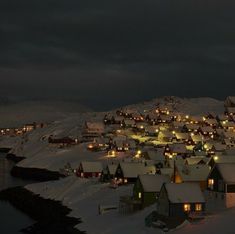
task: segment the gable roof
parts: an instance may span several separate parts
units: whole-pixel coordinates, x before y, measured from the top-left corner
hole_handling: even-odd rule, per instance
[[[159,192],[161,189],[163,183],[165,183],[170,182],[170,178],[168,176],[164,175],[151,175],[147,174],[145,175],[140,175],[139,178],[140,182],[142,185],[145,192]]]
[[[216,166],[220,173],[226,183],[235,183],[235,163],[223,163],[221,164],[217,164]]]
[[[107,166],[107,167],[109,171],[110,175],[114,175],[116,171],[118,165],[116,164],[110,164],[108,165]]]
[[[176,165],[177,169],[178,172],[181,178],[184,182],[202,181],[206,181],[207,178],[210,172],[210,169],[208,165],[200,165],[194,164],[192,165]]]
[[[92,162],[84,161],[82,162],[81,163],[82,167],[84,172],[102,172],[103,168],[103,166],[101,162]]]
[[[199,185],[196,183],[182,183],[178,184],[172,183],[168,183],[164,185],[166,189],[168,196],[169,199],[171,203],[195,203],[199,202],[200,203],[204,203],[205,201],[205,199]]]
[[[126,162],[128,163],[120,163],[120,166],[122,170],[123,174],[124,177],[129,178],[136,178],[139,176],[137,175],[146,174],[154,174],[156,173],[156,169],[155,166],[145,166],[145,164],[143,163],[130,163]]]

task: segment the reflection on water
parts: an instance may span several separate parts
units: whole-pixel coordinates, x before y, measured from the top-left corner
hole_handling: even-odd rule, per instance
[[[30,218],[25,215],[6,202],[1,202],[0,200],[0,234],[20,234],[19,230],[26,227],[31,225],[34,222]],[[11,187],[19,186],[23,186],[29,183],[30,182],[17,178],[15,178],[10,175],[10,171],[11,169],[14,165],[14,163],[5,159],[5,154],[1,153],[0,154],[0,190],[5,189]]]

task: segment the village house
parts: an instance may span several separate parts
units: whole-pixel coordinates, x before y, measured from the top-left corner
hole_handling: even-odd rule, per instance
[[[208,177],[207,182],[208,197],[207,198],[211,204],[212,203],[215,206],[222,206],[227,208],[235,206],[235,163],[219,163],[214,166],[211,171]]]
[[[198,131],[198,132],[204,136],[205,137],[211,137],[212,138],[216,132],[215,131],[212,127],[208,126],[203,126],[205,127],[200,127]]]
[[[225,108],[230,107],[235,107],[235,97],[233,96],[228,96],[226,99],[224,104]]]
[[[103,123],[101,122],[87,122],[86,120],[84,127],[83,134],[82,132],[83,138],[83,140],[85,141],[89,140],[88,141],[95,139],[94,138],[100,137],[103,134],[105,133],[105,127]]]
[[[172,122],[172,117],[169,115],[160,115],[157,120],[158,123],[168,123]]]
[[[146,153],[145,158],[149,160],[152,160],[158,168],[159,167],[163,167],[165,164],[166,159],[165,158],[164,152],[164,148],[157,148],[157,150],[148,150]]]
[[[191,133],[190,135],[192,143],[193,144],[195,145],[202,142],[203,140],[203,136],[199,134],[195,134]]]
[[[73,138],[68,136],[49,136],[48,141],[48,143],[53,144],[57,144],[63,146],[75,145],[78,144],[78,140],[77,138]]]
[[[197,183],[199,184],[202,191],[204,191],[207,187],[207,178],[210,172],[210,169],[208,165],[203,164],[199,165],[195,164],[190,164],[192,165],[176,165],[175,180],[174,178],[175,183],[185,183],[183,182]]]
[[[212,169],[215,165],[216,164],[231,163],[233,163],[231,164],[235,163],[235,155],[216,155],[212,156],[208,162],[208,164]]]
[[[101,181],[105,182],[112,181],[110,180],[114,179],[115,173],[118,165],[116,164],[108,164],[102,171],[101,177]]]
[[[235,122],[231,121],[221,121],[220,123],[222,128],[230,131],[235,131]]]
[[[208,163],[206,162],[208,162],[210,158],[209,158],[205,156],[194,156],[192,157],[186,158],[185,161],[185,165],[204,165]]]
[[[97,162],[91,161],[93,162],[83,161],[85,162],[81,162],[77,170],[76,169],[76,174],[78,177],[85,178],[96,177],[100,177],[102,173],[103,169],[103,166],[101,162]]]
[[[191,133],[192,132],[197,133],[199,129],[200,126],[196,124],[185,124],[183,127],[183,132],[187,132]]]
[[[183,157],[187,157],[191,155],[193,153],[187,149],[185,143],[174,143],[176,144],[172,144],[166,145],[165,149],[165,153],[164,154],[169,157],[172,158],[170,157],[174,157],[178,155],[179,155]]]
[[[175,137],[177,142],[180,142],[187,143],[191,138],[189,133],[177,132],[175,132]]]
[[[225,114],[232,116],[234,116],[235,114],[235,107],[227,107],[225,110]]]
[[[135,120],[131,119],[124,119],[121,124],[121,127],[126,128],[135,128],[136,127],[136,123]]]
[[[190,123],[193,124],[198,124],[203,122],[203,120],[202,116],[190,116]]]
[[[159,132],[159,126],[146,126],[145,128],[145,132],[146,136],[155,137],[157,137]]]
[[[202,215],[205,211],[205,199],[201,190],[197,183],[183,183],[179,184],[171,183],[166,183],[162,186],[157,203],[157,212],[161,215],[171,217],[184,217]]]
[[[155,166],[148,166],[143,163],[125,162],[121,163],[119,163],[115,173],[115,179],[119,184],[119,182],[124,184],[129,183],[135,183],[135,182],[137,179],[138,175],[145,174],[156,174],[156,170]]]
[[[175,137],[173,133],[170,131],[165,130],[161,130],[160,132],[159,130],[158,139],[159,141],[166,142],[172,142],[172,141]]]
[[[155,203],[156,202],[160,192],[163,183],[167,183],[170,182],[170,178],[168,176],[162,175],[151,175],[148,174],[144,175],[139,175],[136,182],[135,182],[133,190],[133,199],[137,201],[139,201],[141,208],[143,208]]]
[[[218,121],[215,119],[207,119],[203,122],[208,126],[209,126],[213,128],[216,128],[218,125]]]

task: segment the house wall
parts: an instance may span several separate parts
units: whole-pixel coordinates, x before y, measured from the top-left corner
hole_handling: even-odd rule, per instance
[[[207,189],[212,191],[219,192],[225,192],[225,185],[223,183],[223,179],[218,170],[217,167],[214,167],[211,172],[211,173],[208,178],[207,181]],[[209,179],[213,179],[214,181],[213,189],[212,189],[208,187],[208,183]]]
[[[170,203],[169,214],[169,216],[176,217],[184,217],[188,215],[189,214],[184,211],[184,203]],[[201,202],[197,203],[190,203],[191,207],[190,213],[191,212],[198,212],[195,209],[195,205],[198,204],[202,204],[202,211],[200,212],[204,212],[205,210],[205,203],[200,203]]]
[[[169,216],[169,202],[167,194],[165,187],[161,187],[163,188],[161,189],[159,197],[157,201],[157,211],[160,215]]]
[[[205,193],[206,202],[207,206],[207,211],[211,212],[216,211],[223,210],[227,208],[235,207],[235,193],[225,193],[221,192],[211,191],[206,190]]]

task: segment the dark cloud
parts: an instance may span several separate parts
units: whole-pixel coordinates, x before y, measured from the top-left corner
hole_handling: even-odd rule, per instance
[[[235,2],[231,0],[131,0],[120,1],[100,0],[58,0],[36,1],[0,0],[0,68],[1,86],[0,90],[3,95],[13,95],[31,98],[42,97],[66,99],[76,99],[99,108],[103,106],[110,107],[162,95],[197,96],[210,96],[222,98],[233,92],[235,69]]]

